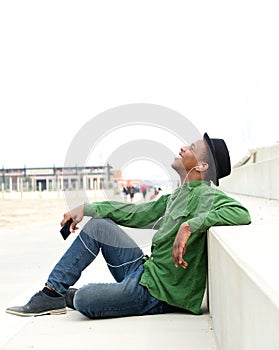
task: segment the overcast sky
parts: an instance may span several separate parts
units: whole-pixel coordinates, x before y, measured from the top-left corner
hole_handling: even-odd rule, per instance
[[[0,1],[0,114],[1,118],[0,165],[6,167],[62,166],[70,143],[78,131],[89,120],[103,111],[122,105],[134,103],[150,103],[165,106],[185,115],[201,132],[207,131],[210,136],[225,138],[234,163],[245,155],[249,148],[272,144],[279,140],[278,130],[275,126],[279,110],[279,57],[278,40],[279,26],[277,1],[207,1],[151,1],[105,1],[27,1],[10,1]],[[120,138],[112,133],[102,144],[103,151],[91,161],[102,162],[110,148],[127,141],[124,136]],[[179,147],[174,139],[173,145]]]

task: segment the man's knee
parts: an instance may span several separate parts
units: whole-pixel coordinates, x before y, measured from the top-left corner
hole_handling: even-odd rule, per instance
[[[96,239],[100,238],[103,234],[105,231],[106,233],[108,229],[111,225],[115,225],[115,224],[111,219],[103,218],[93,218],[89,220],[83,228],[83,231],[92,238]]]

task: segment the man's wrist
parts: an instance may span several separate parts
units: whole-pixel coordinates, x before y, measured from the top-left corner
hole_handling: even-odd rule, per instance
[[[95,214],[94,206],[93,203],[84,202],[83,205],[83,210],[84,216],[89,216],[93,217]]]
[[[184,230],[190,234],[191,234],[191,228],[188,222],[183,222],[181,226],[182,226]]]
[[[80,205],[83,206],[83,212],[84,216],[87,216],[86,211],[86,207],[87,207],[89,203],[88,202],[84,202]]]

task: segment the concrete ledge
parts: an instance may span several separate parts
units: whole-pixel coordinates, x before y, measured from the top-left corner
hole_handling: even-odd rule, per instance
[[[261,197],[271,199],[279,199],[279,183],[277,179],[277,171],[279,167],[279,158],[275,158],[269,160],[248,164],[237,168],[233,168],[231,175],[221,180],[220,183],[223,190],[228,192],[241,194],[245,195]]]
[[[208,237],[209,267],[209,305],[216,336],[221,350],[275,349],[279,349],[279,335],[278,331],[279,317],[279,276],[278,272],[279,260],[278,254],[279,238],[277,225],[251,225],[245,226],[214,227],[209,230]]]

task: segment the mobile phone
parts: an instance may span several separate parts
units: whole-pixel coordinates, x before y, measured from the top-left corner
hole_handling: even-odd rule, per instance
[[[70,229],[70,225],[71,225],[73,221],[71,217],[64,225],[61,229],[60,232],[64,240],[66,240],[70,234],[71,233]]]

